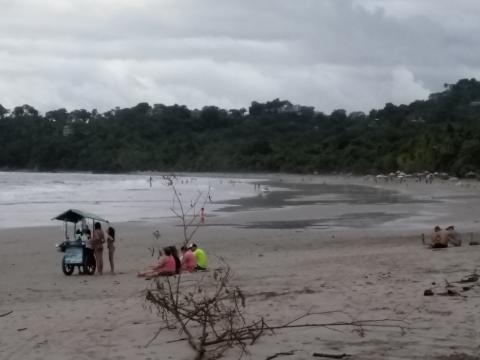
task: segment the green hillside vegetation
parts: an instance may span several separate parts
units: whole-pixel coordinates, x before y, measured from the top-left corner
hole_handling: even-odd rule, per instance
[[[308,107],[293,105],[287,101],[274,100],[266,103],[253,102],[249,109],[221,109],[212,105],[196,111],[183,106],[141,103],[131,108],[116,108],[103,114],[82,109],[69,112],[64,109],[50,111],[43,115],[31,106],[25,105],[9,110],[0,105],[0,168],[9,170],[22,169],[49,171],[63,170],[109,172],[144,171],[150,170],[171,171],[253,171],[310,173],[351,172],[359,174],[400,170],[408,173],[420,171],[440,171],[462,176],[471,171],[480,173],[480,81],[464,79],[453,85],[445,84],[445,90],[431,95],[429,99],[398,106],[388,103],[383,109],[350,113],[340,109],[328,115]]]

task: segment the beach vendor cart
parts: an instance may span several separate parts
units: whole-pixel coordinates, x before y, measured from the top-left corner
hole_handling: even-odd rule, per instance
[[[88,275],[93,275],[95,271],[96,267],[95,261],[92,250],[86,247],[90,230],[88,223],[91,221],[91,229],[93,229],[95,221],[107,223],[109,222],[97,215],[74,209],[70,209],[65,212],[53,218],[52,220],[64,221],[65,233],[65,240],[56,244],[57,250],[64,253],[62,261],[62,270],[65,275],[72,275],[76,266],[79,272]]]

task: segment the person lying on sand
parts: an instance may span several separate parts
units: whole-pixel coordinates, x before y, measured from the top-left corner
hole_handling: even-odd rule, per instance
[[[176,263],[174,258],[172,255],[171,247],[167,247],[162,250],[164,250],[164,256],[162,256],[158,264],[150,267],[146,270],[138,272],[136,276],[143,277],[167,276],[175,275],[176,269]]]
[[[441,228],[437,225],[434,229],[431,235],[431,245],[430,243],[431,248],[444,248],[448,247],[448,238]]]

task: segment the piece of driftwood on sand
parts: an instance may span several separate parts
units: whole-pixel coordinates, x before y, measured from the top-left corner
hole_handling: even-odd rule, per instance
[[[315,353],[314,352],[313,357],[318,357],[334,359],[341,359],[346,358],[352,356],[350,355],[345,353],[343,354],[331,354],[319,353]]]
[[[14,312],[13,311],[12,309],[11,311],[1,314],[0,313],[0,317],[4,317],[9,315]]]

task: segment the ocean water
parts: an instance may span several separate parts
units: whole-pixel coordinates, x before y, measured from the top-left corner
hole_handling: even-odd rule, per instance
[[[0,228],[7,228],[52,225],[56,223],[50,219],[71,208],[92,212],[112,222],[139,221],[160,221],[173,217],[172,206],[178,207],[178,203],[174,204],[172,189],[161,176],[153,176],[151,188],[148,175],[122,175],[75,173],[40,173],[18,172],[0,172]],[[175,183],[184,205],[188,207],[198,199],[199,206],[206,201],[210,212],[222,206],[218,202],[258,195],[252,183],[258,179],[241,179],[201,176],[183,176],[176,178]],[[210,200],[206,197],[210,193]]]
[[[244,228],[279,229],[300,229],[304,228],[327,229],[400,229],[404,231],[425,231],[437,224],[454,224],[465,228],[474,229],[478,228],[479,194],[462,197],[453,192],[447,197],[432,196],[431,192],[448,195],[448,189],[440,191],[426,187],[424,191],[410,193],[377,187],[373,184],[361,183],[343,183],[334,178],[298,179],[291,181],[273,175],[261,177],[246,174],[226,177],[203,174],[186,174],[175,179],[175,184],[185,209],[191,209],[191,204],[197,201],[196,212],[205,203],[208,220],[205,226],[231,226]],[[172,207],[178,210],[178,202],[173,203],[174,195],[163,176],[154,176],[150,188],[149,175],[129,174],[117,175],[107,174],[0,172],[0,228],[58,225],[63,224],[51,219],[64,211],[72,208],[94,213],[114,223],[123,222],[138,222],[161,223],[174,217]],[[241,212],[242,216],[232,216],[232,212]],[[222,221],[221,216],[229,217],[227,221]],[[271,191],[262,191],[267,186]]]

